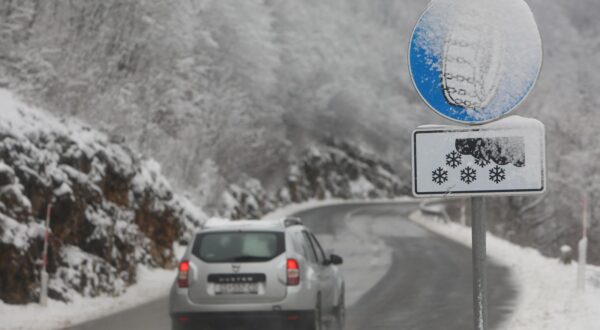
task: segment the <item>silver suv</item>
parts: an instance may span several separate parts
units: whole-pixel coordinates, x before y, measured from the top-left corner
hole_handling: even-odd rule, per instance
[[[327,256],[316,238],[302,223],[299,218],[288,218],[280,220],[250,220],[240,221],[210,220],[202,231],[195,235],[179,265],[179,272],[170,294],[170,313],[174,329],[281,329],[320,330],[330,325],[333,329],[343,329],[345,318],[344,280],[337,266],[343,262],[341,257],[333,254]]]

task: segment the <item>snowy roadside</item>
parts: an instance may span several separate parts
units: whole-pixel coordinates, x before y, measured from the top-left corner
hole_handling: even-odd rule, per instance
[[[89,297],[75,297],[71,303],[65,303],[50,299],[46,308],[42,307],[37,304],[19,305],[9,305],[0,301],[0,329],[4,330],[13,329],[59,329],[91,320],[132,308],[157,299],[168,294],[169,289],[176,275],[175,270],[151,269],[144,267],[138,267],[138,283],[128,287],[126,293],[119,297],[103,296],[93,298]]]
[[[128,288],[124,294],[118,297],[102,296],[94,298],[77,296],[69,304],[50,299],[48,307],[44,308],[35,303],[24,305],[10,305],[0,301],[0,330],[51,329],[59,329],[99,318],[133,308],[166,296],[176,275],[176,270],[152,269],[142,266],[138,268],[138,282]],[[389,251],[381,241],[374,240],[350,226],[348,230],[341,235],[328,235],[320,237],[324,245],[335,251],[343,251],[347,257],[343,269],[346,276],[348,294],[347,298],[349,305],[354,302],[372,286],[387,272],[390,256]],[[290,205],[265,215],[265,219],[281,217],[320,206],[347,204],[355,203],[358,201],[336,200],[312,201]],[[359,261],[369,257],[372,268],[367,279],[361,270],[365,266]],[[411,201],[410,197],[397,199],[373,201],[373,203],[386,203],[398,201]],[[184,249],[177,245],[175,249],[178,256],[182,255]],[[348,237],[354,238],[349,241]]]
[[[176,276],[176,270],[156,269],[151,269],[145,266],[138,266],[138,280],[136,284],[129,286],[123,295],[116,297],[106,295],[98,297],[89,297],[75,296],[71,303],[65,303],[50,299],[46,308],[42,307],[36,303],[24,305],[10,305],[0,301],[0,330],[6,330],[61,329],[124,311],[159,299],[167,295]],[[182,256],[186,247],[177,245],[173,247],[177,256]]]
[[[387,204],[397,202],[412,202],[416,201],[414,198],[406,196],[389,199],[380,199],[358,200],[335,199],[319,200],[314,199],[304,202],[290,204],[266,214],[261,218],[265,219],[282,218],[300,212],[314,208],[328,206],[350,204],[366,203],[373,204],[381,203],[382,204]]]
[[[578,295],[576,291],[576,284],[577,264],[561,265],[558,260],[542,256],[537,250],[518,246],[487,233],[488,256],[509,268],[519,288],[519,296],[510,319],[504,324],[503,329],[518,330],[590,330],[597,329],[600,322],[600,267],[588,266],[587,271],[587,291]],[[444,223],[427,216],[422,215],[419,210],[409,216],[412,221],[438,234],[470,247],[471,243],[471,229],[455,223]]]
[[[206,218],[205,214],[186,197],[176,193],[163,175],[157,162],[140,157],[120,142],[116,142],[106,133],[96,130],[77,120],[61,118],[41,109],[27,105],[10,91],[0,88],[0,238],[0,275],[3,285],[1,298],[11,297],[10,302],[29,302],[39,288],[35,260],[41,257],[41,244],[44,231],[44,219],[38,219],[40,214],[46,215],[46,203],[54,200],[49,266],[52,270],[49,281],[51,296],[48,307],[42,308],[36,302],[24,305],[8,304],[0,299],[0,329],[55,329],[87,321],[140,305],[166,295],[175,277],[174,271],[161,268],[171,265],[170,246],[177,241],[179,233],[199,226]],[[133,277],[137,283],[129,287],[124,284]],[[159,268],[151,268],[144,265],[155,265]]]

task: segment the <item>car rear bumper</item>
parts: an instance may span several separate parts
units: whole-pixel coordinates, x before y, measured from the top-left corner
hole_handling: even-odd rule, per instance
[[[188,290],[179,288],[173,284],[170,295],[170,315],[181,314],[239,313],[238,312],[264,313],[286,311],[313,310],[316,305],[316,301],[317,291],[300,286],[294,287],[288,287],[286,296],[280,299],[274,299],[270,301],[233,301],[230,303],[221,303],[213,302],[209,300],[201,303],[195,302],[190,299],[188,294]]]
[[[314,311],[275,311],[271,312],[227,312],[205,313],[179,313],[170,315],[175,329],[188,329],[209,330],[226,329],[230,327],[249,329],[271,329],[275,330],[286,329],[306,329],[309,325],[314,323]]]

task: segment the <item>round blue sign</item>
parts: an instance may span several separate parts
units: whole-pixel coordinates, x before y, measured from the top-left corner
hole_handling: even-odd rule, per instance
[[[540,34],[531,10],[523,0],[433,0],[418,22],[411,37],[409,53],[409,65],[414,85],[423,99],[435,112],[448,119],[469,124],[480,124],[498,119],[512,111],[525,99],[533,87],[541,69],[542,59],[542,44]]]

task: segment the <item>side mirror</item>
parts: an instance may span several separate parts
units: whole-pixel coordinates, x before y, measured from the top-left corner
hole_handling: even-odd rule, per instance
[[[337,265],[339,265],[343,264],[343,258],[337,255],[333,254],[331,254],[330,259],[330,264]]]
[[[179,244],[183,246],[187,246],[189,245],[189,241],[190,237],[189,238],[186,234],[186,236],[180,237],[179,240]]]

